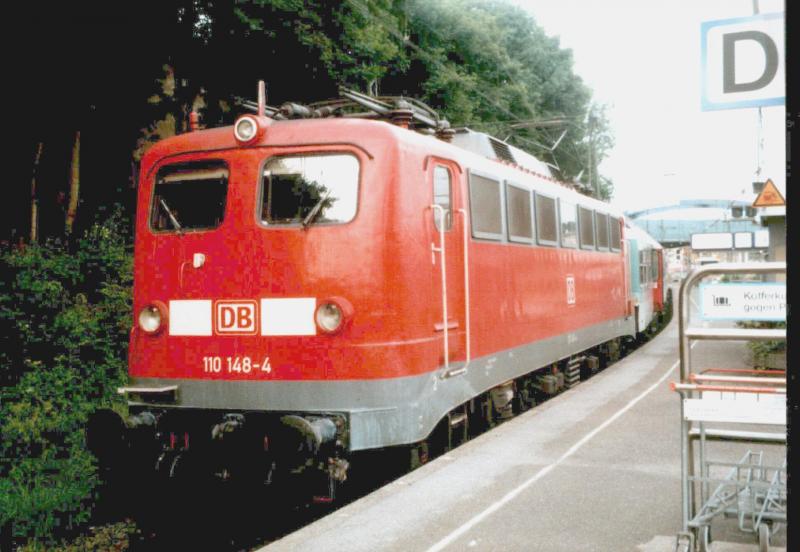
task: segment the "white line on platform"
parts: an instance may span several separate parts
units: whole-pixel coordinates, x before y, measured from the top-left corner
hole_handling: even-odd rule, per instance
[[[509,502],[530,486],[562,463],[600,432],[629,410],[642,399],[666,380],[669,375],[679,366],[681,360],[677,360],[657,382],[656,382],[639,395],[633,399],[602,424],[587,434],[554,462],[541,469],[533,476],[509,492],[497,501],[429,548],[426,552],[438,552],[442,550],[483,520]],[[695,347],[695,341],[690,347]]]

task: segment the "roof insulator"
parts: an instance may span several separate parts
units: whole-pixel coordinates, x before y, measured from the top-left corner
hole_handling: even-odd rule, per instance
[[[408,129],[411,121],[414,117],[414,112],[411,104],[401,99],[395,102],[395,109],[391,110],[390,115],[392,123],[403,128]]]

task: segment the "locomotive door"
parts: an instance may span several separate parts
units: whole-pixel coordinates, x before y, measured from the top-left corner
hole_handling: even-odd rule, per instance
[[[433,269],[432,274],[432,287],[437,304],[432,310],[436,313],[433,331],[435,335],[442,336],[441,365],[448,369],[450,363],[464,359],[466,351],[466,308],[465,285],[464,242],[465,215],[460,209],[462,202],[459,183],[462,172],[459,166],[452,162],[436,158],[428,158],[426,179],[431,193],[431,207],[428,218],[428,226],[432,252]]]

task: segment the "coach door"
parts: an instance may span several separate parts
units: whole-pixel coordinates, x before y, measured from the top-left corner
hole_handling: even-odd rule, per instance
[[[653,249],[653,255],[652,268],[654,275],[654,296],[653,294],[654,305],[659,309],[663,308],[664,298],[664,276],[663,249]]]
[[[461,208],[463,204],[459,184],[462,174],[461,168],[455,163],[437,158],[427,158],[427,181],[432,194],[428,224],[433,264],[432,285],[439,304],[433,310],[438,313],[433,328],[434,335],[442,336],[442,348],[441,363],[447,372],[453,373],[449,364],[466,359],[467,353],[466,337],[468,330],[466,286],[465,253],[465,212]]]

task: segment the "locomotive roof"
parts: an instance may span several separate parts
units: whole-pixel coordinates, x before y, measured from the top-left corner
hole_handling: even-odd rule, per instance
[[[369,136],[371,141],[390,143],[399,142],[416,145],[430,154],[455,159],[467,169],[533,188],[542,193],[620,217],[624,214],[609,204],[579,193],[569,184],[554,179],[545,165],[534,158],[515,148],[511,150],[514,161],[527,162],[528,167],[496,155],[486,155],[486,148],[495,149],[492,141],[506,144],[488,135],[461,128],[455,133],[466,138],[449,143],[436,137],[409,130],[385,121],[346,117],[334,118],[274,120],[257,146],[273,144],[285,145],[314,143],[320,145],[349,143],[363,148],[364,137]],[[234,137],[233,126],[225,126],[185,133],[168,138],[153,145],[146,154],[142,164],[144,170],[149,170],[158,160],[183,153],[205,151],[219,151],[241,147]],[[464,147],[464,141],[470,141],[480,147]],[[314,136],[309,142],[308,135]]]
[[[552,177],[552,173],[547,165],[532,155],[514,146],[487,134],[464,127],[456,130],[451,143],[457,146],[491,159],[507,161],[540,174]]]

